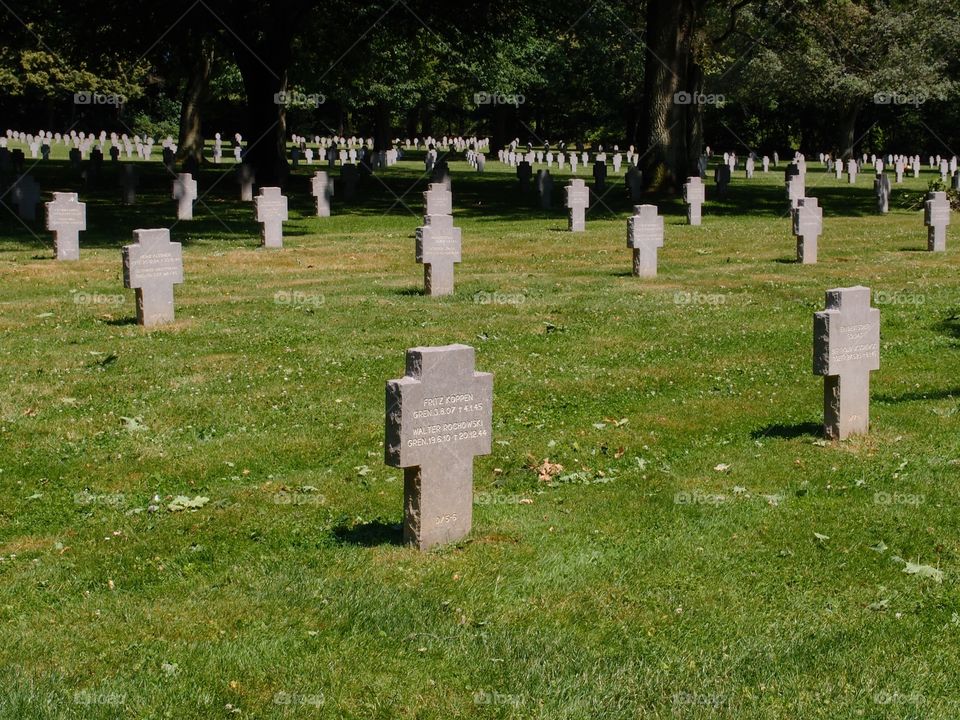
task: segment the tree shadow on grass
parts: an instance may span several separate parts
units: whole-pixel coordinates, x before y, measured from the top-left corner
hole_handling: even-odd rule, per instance
[[[380,520],[376,520],[356,525],[342,524],[333,529],[332,533],[335,539],[342,544],[347,544],[365,547],[371,547],[385,545],[401,546],[403,542],[403,534],[402,525],[398,523],[394,524],[384,522]]]
[[[946,318],[941,322],[936,324],[933,329],[944,334],[953,336],[955,338],[960,338],[960,313],[957,313]]]
[[[823,428],[822,424],[811,422],[803,422],[805,423],[785,424],[772,424],[752,432],[750,436],[754,439],[766,438],[793,439],[808,436],[818,438],[822,437],[823,433]]]

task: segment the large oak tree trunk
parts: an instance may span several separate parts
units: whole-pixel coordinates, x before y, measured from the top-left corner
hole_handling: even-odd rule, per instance
[[[212,51],[201,41],[197,41],[191,55],[191,64],[184,91],[181,107],[178,144],[178,156],[183,160],[193,160],[199,165],[203,160],[204,140],[202,132],[202,106],[207,94],[212,68]]]
[[[702,148],[702,104],[697,100],[703,89],[703,74],[697,59],[697,45],[702,27],[702,11],[706,0],[649,0],[647,7],[647,43],[645,61],[643,128],[639,152],[643,155],[641,162],[646,190],[653,192],[678,192],[686,177],[696,174],[696,164]]]

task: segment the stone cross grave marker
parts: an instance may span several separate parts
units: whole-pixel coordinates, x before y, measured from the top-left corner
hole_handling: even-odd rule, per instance
[[[627,247],[633,249],[633,276],[638,277],[655,277],[657,273],[657,260],[658,248],[663,247],[664,241],[664,218],[658,215],[658,208],[654,205],[647,204],[634,206],[634,215],[628,219],[627,242]]]
[[[946,250],[946,237],[947,227],[950,222],[950,205],[945,192],[928,192],[925,204],[924,222],[928,229],[928,251],[935,252],[942,252]]]
[[[54,233],[55,259],[64,261],[79,260],[79,232],[86,230],[86,204],[78,202],[78,197],[77,193],[59,192],[53,192],[53,201],[45,204],[46,212],[46,229]]]
[[[529,187],[529,182],[532,175],[532,169],[530,163],[524,159],[517,166],[517,170],[516,172],[520,187],[521,192],[526,192]]]
[[[789,177],[787,181],[787,195],[789,203],[789,210],[792,211],[797,207],[797,203],[805,196],[805,181],[802,175],[796,174]]]
[[[601,193],[605,187],[607,176],[607,168],[605,160],[599,160],[599,159],[594,162],[593,170],[594,184],[594,189],[597,194]]]
[[[541,208],[547,210],[551,209],[553,188],[553,180],[549,170],[538,170],[536,178],[536,182]]]
[[[288,202],[286,197],[281,194],[281,187],[263,187],[254,201],[257,221],[261,223],[261,246],[269,248],[283,248],[283,240],[282,223],[288,219]]]
[[[197,196],[197,183],[189,173],[182,173],[177,175],[174,181],[172,197],[178,201],[177,216],[177,220],[189,220],[193,218],[193,203]]]
[[[121,190],[122,203],[126,205],[133,205],[136,201],[136,190],[139,182],[137,168],[131,163],[125,163],[121,168],[119,179]]]
[[[236,166],[236,181],[240,186],[242,202],[253,202],[253,190],[255,177],[252,166],[243,163]]]
[[[568,231],[573,232],[585,232],[585,212],[589,205],[590,192],[583,179],[571,179],[565,190],[566,194],[565,204],[568,209]]]
[[[625,183],[628,189],[631,202],[638,204],[641,202],[643,190],[642,177],[642,172],[636,167],[632,165],[628,169],[625,176]]]
[[[801,198],[797,201],[797,205],[792,211],[792,219],[793,233],[796,238],[797,262],[803,264],[813,264],[817,263],[818,245],[818,238],[822,233],[822,210],[816,198]]]
[[[472,524],[473,492],[473,457],[491,453],[493,374],[475,371],[475,350],[469,346],[457,344],[437,347],[418,347],[407,350],[405,377],[386,382],[385,403],[385,464],[404,469],[404,542],[424,551],[438,545],[457,541],[469,534]]]
[[[416,262],[424,264],[424,278],[425,294],[432,296],[451,295],[454,291],[454,264],[461,262],[461,229],[453,226],[452,207],[452,194],[444,183],[430,184],[428,191],[424,194],[426,209],[423,226],[416,230]]]
[[[683,194],[684,200],[687,204],[687,214],[688,224],[692,226],[698,226],[702,224],[702,206],[705,200],[705,187],[701,178],[697,176],[695,177],[689,177],[687,182],[683,187]]]
[[[881,214],[886,214],[889,210],[889,201],[891,190],[891,184],[888,176],[883,173],[878,173],[874,182],[874,191],[877,201],[877,211]]]
[[[869,428],[870,372],[879,369],[880,311],[870,307],[871,291],[865,286],[829,289],[826,293],[826,311],[814,313],[814,345],[813,366],[814,374],[824,376],[824,431],[827,438],[842,440],[854,434],[866,434]]]
[[[31,175],[21,175],[14,184],[10,192],[12,203],[17,205],[18,211],[18,216],[25,221],[34,221],[36,218],[36,207],[40,200],[40,188],[38,184]]]
[[[137,318],[139,324],[146,328],[174,321],[174,299],[173,286],[184,281],[181,243],[171,243],[169,229],[141,229],[133,231],[136,243],[122,247],[124,286],[136,290]]]
[[[325,171],[317,171],[311,179],[311,190],[316,202],[316,211],[318,217],[329,217],[331,214],[330,203],[334,195],[334,182]]]

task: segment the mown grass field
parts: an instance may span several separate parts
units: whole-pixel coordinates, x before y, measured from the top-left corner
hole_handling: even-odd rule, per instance
[[[781,168],[748,182],[737,171],[728,199],[717,203],[711,181],[701,228],[687,227],[679,201],[660,204],[668,225],[656,280],[633,279],[625,239],[629,206],[620,177],[589,212],[586,234],[567,234],[560,173],[550,213],[517,191],[511,170],[491,160],[483,176],[452,162],[455,220],[464,235],[453,298],[425,298],[413,248],[425,182],[416,156],[362,183],[357,204],[335,200],[333,218],[313,218],[306,165],[297,169],[289,187],[291,214],[282,251],[259,250],[258,225],[224,164],[203,170],[195,221],[176,222],[169,180],[158,161],[142,168],[139,204],[122,207],[109,159],[98,187],[81,191],[89,212],[78,263],[55,263],[41,216],[28,229],[0,207],[0,717],[5,718],[770,718],[955,718],[960,712],[960,275],[958,215],[945,254],[928,254],[919,200],[933,173],[895,187],[889,216],[876,216],[869,176],[850,187],[810,162],[807,186],[826,211],[818,265],[796,265]],[[475,461],[475,530],[463,543],[423,555],[400,544],[403,472],[383,466],[384,381],[403,375],[405,348],[458,342],[476,347],[478,369],[495,373],[493,454]],[[871,435],[841,443],[822,442],[822,380],[811,373],[812,319],[831,286],[869,285],[882,314],[881,369],[873,375]],[[133,292],[123,289],[120,251],[137,227],[168,227],[184,247],[186,282],[176,289],[177,322],[150,332],[136,326]],[[44,192],[81,188],[80,180],[62,158],[33,168]],[[193,509],[170,510],[177,496],[208,498]],[[544,460],[563,468],[546,478]]]

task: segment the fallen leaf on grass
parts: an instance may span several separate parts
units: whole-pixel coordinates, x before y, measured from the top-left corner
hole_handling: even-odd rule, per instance
[[[557,463],[551,463],[547,457],[542,462],[532,468],[538,473],[538,480],[541,482],[548,482],[554,477],[560,474],[563,470],[563,466]]]
[[[198,496],[192,499],[186,496],[176,496],[168,506],[169,512],[176,512],[188,509],[197,509],[202,507],[210,501],[208,497]]]
[[[130,417],[121,416],[120,419],[125,429],[130,432],[135,432],[147,430],[147,426],[143,424],[143,420],[142,416]]]

